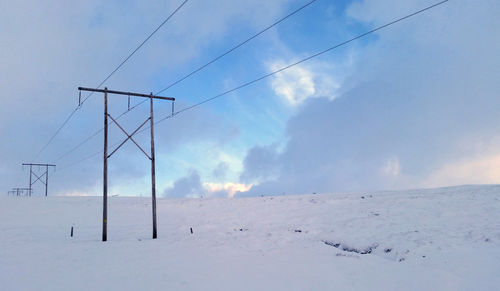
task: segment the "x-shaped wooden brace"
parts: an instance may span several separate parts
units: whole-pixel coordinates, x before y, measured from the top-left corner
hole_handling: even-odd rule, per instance
[[[45,185],[46,183],[42,180],[40,179],[46,175],[46,173],[43,174],[39,176],[36,173],[32,172],[30,173],[35,176],[37,179],[31,183],[31,185],[35,184],[38,180],[39,181]]]
[[[107,156],[107,158],[109,158],[124,144],[130,139],[146,156],[147,158],[151,160],[152,159],[140,146],[132,137],[133,136],[151,119],[150,117],[145,120],[136,130],[129,135],[126,130],[121,127],[115,119],[109,114],[107,114],[111,119],[124,133],[127,137],[120,145]]]

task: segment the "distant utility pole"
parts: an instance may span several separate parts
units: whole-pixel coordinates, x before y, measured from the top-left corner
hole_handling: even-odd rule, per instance
[[[152,92],[148,95],[144,94],[128,92],[124,92],[105,89],[97,89],[78,87],[79,92],[84,91],[104,93],[104,149],[103,182],[103,218],[102,241],[107,241],[107,199],[108,177],[107,173],[108,163],[108,159],[126,142],[130,139],[146,156],[151,162],[152,194],[152,207],[153,229],[153,239],[157,238],[156,198],[155,173],[155,160],[154,135],[153,99],[168,100],[173,102],[176,98],[168,97],[154,96]],[[129,107],[130,105],[130,96],[149,98],[150,100],[150,117],[145,120],[132,134],[128,134],[108,112],[108,94],[116,94],[129,96]],[[121,144],[108,155],[108,117],[122,130],[127,137]],[[150,155],[143,150],[133,138],[133,136],[149,121],[150,123],[150,128],[151,148]]]
[[[17,195],[15,196],[20,196],[22,194],[26,191],[27,193],[27,195],[31,196],[32,189],[30,188],[13,188],[11,189],[13,190],[8,192],[13,192],[11,193]]]
[[[48,181],[49,167],[56,167],[56,165],[50,164],[46,164],[28,163],[24,163],[21,165],[25,166],[29,166],[30,168],[29,187],[30,191],[29,192],[29,196],[31,196],[32,190],[32,185],[39,181],[43,184],[45,185],[45,196],[49,195],[48,194]],[[33,171],[33,166],[40,168],[44,168],[45,166],[45,172],[39,176]],[[37,179],[33,181],[32,178],[34,175]],[[41,179],[45,176],[45,182]]]

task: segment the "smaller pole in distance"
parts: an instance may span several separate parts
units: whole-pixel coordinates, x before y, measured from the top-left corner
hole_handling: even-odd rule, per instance
[[[54,164],[38,163],[23,163],[22,166],[29,166],[30,170],[29,185],[26,189],[28,197],[29,195],[30,197],[33,191],[33,185],[40,181],[40,183],[44,184],[45,186],[45,196],[48,196],[48,188],[49,170],[51,166],[55,169],[56,165]],[[33,167],[37,167],[39,170],[40,168],[44,171],[39,175],[37,175],[33,169]],[[37,179],[33,180],[33,175]],[[41,180],[45,177],[45,181]]]

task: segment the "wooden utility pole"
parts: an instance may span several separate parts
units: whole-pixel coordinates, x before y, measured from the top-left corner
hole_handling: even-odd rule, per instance
[[[56,167],[56,165],[50,164],[27,163],[26,163],[21,164],[24,166],[28,166],[30,167],[29,186],[30,191],[29,192],[29,196],[31,196],[32,190],[32,185],[39,181],[43,184],[45,185],[45,196],[48,196],[48,185],[49,167]],[[33,166],[40,168],[45,168],[45,170],[39,177],[33,170]],[[34,175],[37,179],[33,181],[32,178]],[[45,182],[41,179],[45,176]]]
[[[149,95],[145,94],[126,92],[105,89],[96,89],[80,87],[79,86],[78,91],[84,91],[104,93],[104,150],[103,183],[103,220],[102,241],[107,241],[107,209],[108,167],[108,159],[124,144],[130,139],[145,155],[151,162],[152,195],[152,208],[153,230],[153,239],[157,239],[157,226],[156,203],[155,163],[154,130],[154,120],[153,99],[168,100],[174,102],[175,98],[170,97],[154,96],[152,92]],[[150,98],[150,117],[145,120],[137,129],[130,134],[108,113],[108,94],[113,94],[139,97]],[[127,137],[123,142],[108,155],[108,116]],[[140,145],[132,137],[149,121],[150,124],[151,151],[149,155]]]
[[[102,241],[107,241],[107,180],[108,182],[107,174],[108,168],[107,164],[108,154],[107,149],[108,151],[108,117],[107,119],[108,113],[108,101],[107,86],[104,95],[104,149],[103,172],[103,222],[102,237]]]
[[[150,125],[151,147],[151,167],[152,189],[152,203],[153,235],[153,239],[157,239],[157,230],[156,207],[156,198],[155,175],[155,159],[154,136],[154,126],[153,103],[153,93],[151,93],[150,96]]]

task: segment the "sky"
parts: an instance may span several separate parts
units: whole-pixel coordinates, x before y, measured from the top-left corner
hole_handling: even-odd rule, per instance
[[[500,97],[500,64],[499,1],[450,0],[442,5],[381,30],[248,86],[160,122],[155,128],[157,194],[166,197],[231,197],[401,189],[469,184],[498,184],[500,180]],[[76,146],[103,127],[103,95],[93,93],[47,147],[43,147],[78,104],[78,86],[95,87],[141,43],[182,1],[76,1],[22,1],[0,1],[0,105],[0,190],[29,186],[29,170],[20,164],[29,162],[57,164],[49,174],[49,195],[102,195],[103,137],[102,131],[73,151]],[[197,73],[161,93],[176,98],[175,107],[177,111],[255,79],[384,24],[438,2],[426,0],[377,0],[339,1],[317,0],[304,9]],[[206,1],[189,0],[138,52],[105,83],[109,89],[145,93],[155,93],[310,1],[288,0],[258,1],[228,0]],[[128,142],[109,159],[109,194],[125,196],[151,196],[150,162],[133,143]],[[130,133],[149,117],[147,102],[120,118],[119,123]],[[127,110],[127,96],[111,95],[109,113],[115,117]],[[156,100],[155,120],[171,115],[171,102]],[[112,123],[109,132],[110,150],[126,136]],[[135,138],[142,147],[149,149],[149,136],[147,130]],[[43,194],[43,184],[37,183],[34,195]],[[143,100],[131,97],[132,105]]]

